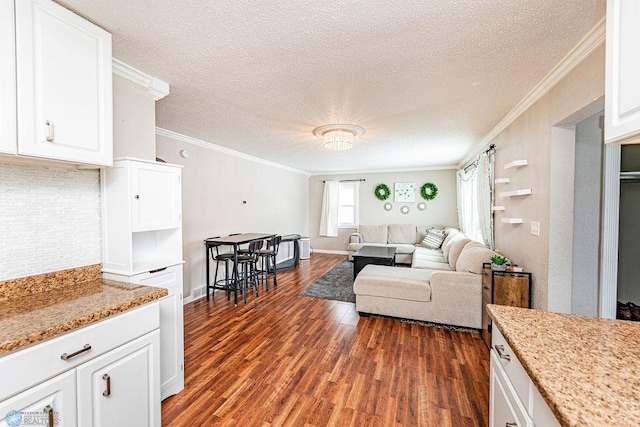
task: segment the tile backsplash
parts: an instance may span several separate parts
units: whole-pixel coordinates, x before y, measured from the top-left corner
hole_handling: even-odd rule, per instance
[[[4,163],[0,161],[0,280],[4,280],[89,265],[101,263],[101,219],[99,170],[80,170],[61,167]]]

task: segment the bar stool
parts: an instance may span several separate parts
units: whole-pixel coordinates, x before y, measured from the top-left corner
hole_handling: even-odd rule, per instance
[[[259,256],[261,259],[261,264],[262,268],[261,272],[261,279],[265,281],[266,290],[268,291],[268,287],[269,275],[273,275],[274,287],[277,287],[276,264],[276,260],[280,243],[282,239],[282,236],[278,235],[267,240],[267,244],[266,249],[259,251]]]
[[[238,263],[238,273],[240,277],[235,279],[234,283],[241,283],[244,303],[247,301],[247,293],[251,287],[254,289],[257,297],[258,297],[258,288],[257,284],[258,274],[257,264],[260,250],[263,245],[263,241],[261,240],[249,242],[249,248],[243,253],[238,255],[237,261]]]
[[[212,290],[219,289],[226,290],[228,300],[230,300],[230,295],[233,290],[233,285],[229,278],[230,264],[234,259],[234,253],[220,253],[219,248],[224,245],[214,245],[210,247],[210,254],[212,258],[216,263],[213,285],[209,284],[206,290],[206,294],[207,302],[210,298],[209,291]],[[218,272],[220,263],[224,263],[225,269],[225,278],[218,281]],[[216,239],[221,236],[216,236],[209,239]],[[220,282],[225,283],[219,287]]]

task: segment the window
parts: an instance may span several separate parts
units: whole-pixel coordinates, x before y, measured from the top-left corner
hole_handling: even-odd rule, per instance
[[[478,171],[475,167],[468,170],[463,170],[458,172],[458,198],[459,220],[461,230],[475,240],[484,242],[481,229],[480,220],[480,216],[478,200]]]
[[[359,202],[359,181],[350,182],[339,182],[339,200],[338,223],[338,228],[354,228],[358,226],[359,220],[358,204]]]

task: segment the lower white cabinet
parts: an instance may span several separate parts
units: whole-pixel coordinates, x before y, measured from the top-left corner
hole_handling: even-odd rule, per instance
[[[162,400],[179,392],[184,389],[184,346],[182,264],[158,269],[143,273],[130,276],[111,273],[103,273],[104,278],[149,286],[166,288],[169,294],[159,301],[160,305],[160,366],[161,396]]]
[[[71,370],[33,387],[19,394],[0,403],[0,427],[27,425],[43,425],[49,427],[57,426],[72,427],[77,426],[76,413],[76,370]]]
[[[0,357],[0,371],[3,377],[0,383],[0,427],[19,425],[38,425],[68,427],[161,427],[160,390],[159,330],[159,302],[153,302],[32,346]]]
[[[77,368],[78,402],[78,420],[80,426],[107,427],[138,426],[160,426],[160,401],[158,380],[153,373],[159,363],[157,348],[159,344],[159,331],[154,331],[93,360],[84,364]]]
[[[497,327],[492,329],[492,342],[490,360],[490,402],[489,423],[490,427],[555,427],[560,425],[557,420]]]

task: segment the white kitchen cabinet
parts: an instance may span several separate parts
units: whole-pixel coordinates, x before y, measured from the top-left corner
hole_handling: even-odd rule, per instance
[[[111,35],[107,32],[54,2],[50,0],[21,0],[15,2],[15,46],[16,94],[13,100],[17,113],[17,155],[26,156],[83,164],[111,166],[113,158],[112,77]],[[2,13],[3,24],[9,23],[9,17]],[[6,0],[2,0],[3,11],[9,7]],[[9,44],[3,38],[1,44]],[[7,29],[2,25],[2,33]]]
[[[120,427],[125,426],[148,427],[160,425],[160,401],[158,376],[153,372],[158,369],[159,357],[157,350],[159,346],[159,333],[157,330],[77,367],[78,403],[78,421],[80,426],[95,427]]]
[[[491,337],[492,341],[490,356],[490,402],[489,423],[490,427],[518,426],[523,427],[560,427],[559,423],[517,358],[499,329],[494,326]]]
[[[17,147],[16,143],[17,139],[16,126],[16,84],[15,61],[15,39],[14,16],[14,4],[13,0],[0,0],[0,59],[0,102],[0,153],[15,154]]]
[[[103,278],[169,289],[169,295],[160,301],[160,333],[161,395],[163,399],[184,389],[184,360],[182,239],[181,200],[181,166],[135,159],[115,159],[113,168],[101,170],[103,222]]]
[[[101,170],[103,239],[103,272],[112,273],[130,276],[182,263],[181,179],[181,166],[135,159],[125,158],[114,161],[113,167]]]
[[[640,3],[636,0],[607,0],[606,67],[605,102],[605,143],[640,143],[640,81],[638,77],[640,73],[640,55],[638,55],[638,46],[640,46],[640,26],[637,25],[640,20]]]
[[[75,370],[71,370],[55,377],[0,403],[0,427],[23,425],[34,425],[74,427],[78,425],[76,418],[76,376]]]
[[[0,357],[0,370],[2,377],[0,384],[0,416],[3,421],[9,411],[35,412],[41,414],[48,405],[53,409],[53,417],[62,420],[54,425],[87,427],[116,426],[159,427],[161,423],[160,399],[159,318],[160,302],[153,302]],[[110,382],[110,396],[104,396],[108,378]],[[34,425],[48,425],[41,422]]]
[[[162,400],[179,392],[184,389],[184,337],[182,264],[156,270],[131,276],[104,273],[104,278],[149,286],[166,288],[168,292],[167,296],[160,300],[160,370],[161,396]]]

